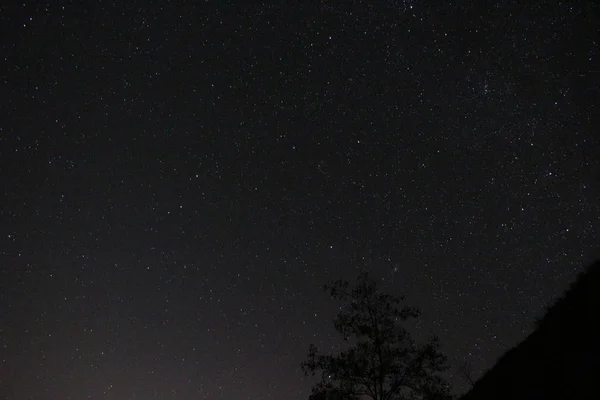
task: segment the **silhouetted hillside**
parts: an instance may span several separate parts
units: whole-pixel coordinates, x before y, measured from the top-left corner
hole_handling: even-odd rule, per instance
[[[472,390],[464,396],[461,400],[526,399],[600,399],[597,382],[600,377],[600,261],[597,261],[581,274],[561,298],[556,301],[543,318],[538,323],[536,330],[517,346],[502,356],[494,367],[476,382]]]

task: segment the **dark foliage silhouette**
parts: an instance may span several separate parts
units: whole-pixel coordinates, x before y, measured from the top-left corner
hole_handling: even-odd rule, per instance
[[[597,320],[600,316],[600,262],[596,262],[580,275],[563,296],[550,307],[544,317],[536,323],[536,329],[524,341],[501,357],[495,366],[476,382],[471,391],[462,397],[462,400],[527,399],[599,399],[597,380],[600,375],[600,324]]]
[[[376,400],[433,399],[449,399],[449,386],[439,373],[447,369],[445,356],[440,353],[438,339],[434,336],[425,345],[419,345],[413,341],[408,331],[402,326],[402,322],[419,316],[419,311],[413,307],[401,306],[404,296],[394,296],[380,292],[375,282],[364,272],[359,277],[354,287],[350,289],[347,281],[339,280],[324,286],[333,298],[347,303],[334,320],[334,326],[347,342],[347,349],[335,355],[321,354],[314,345],[310,345],[307,361],[302,363],[303,370],[308,376],[321,372],[321,380],[313,388],[312,400],[355,400],[368,398]]]
[[[458,365],[457,370],[458,375],[470,386],[468,387],[473,387],[475,382],[473,378],[473,371],[472,364],[469,360],[464,360]]]

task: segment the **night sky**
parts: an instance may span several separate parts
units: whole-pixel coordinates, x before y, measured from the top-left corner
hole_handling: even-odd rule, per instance
[[[0,398],[48,400],[197,399],[306,400],[312,382],[299,371],[310,342],[331,351],[340,343],[330,323],[339,306],[323,292],[322,285],[332,279],[353,279],[365,268],[391,293],[405,292],[408,304],[422,308],[420,322],[411,328],[417,341],[438,333],[452,365],[470,359],[478,377],[533,329],[535,319],[600,252],[600,33],[600,7],[593,2],[441,1],[196,1],[182,5],[162,1],[8,2],[0,5]],[[450,378],[459,394],[467,387],[454,373]]]

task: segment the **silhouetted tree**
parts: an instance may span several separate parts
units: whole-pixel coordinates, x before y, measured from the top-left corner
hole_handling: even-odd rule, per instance
[[[340,279],[324,286],[334,299],[342,300],[347,303],[334,320],[334,328],[342,334],[345,340],[350,340],[349,348],[335,355],[321,354],[314,345],[309,346],[308,359],[301,364],[305,375],[314,375],[321,371],[321,380],[313,388],[312,400],[355,400],[369,398],[376,400],[449,399],[449,385],[438,373],[447,369],[445,356],[440,354],[438,337],[433,337],[424,346],[415,343],[406,329],[402,326],[402,322],[419,316],[419,312],[416,308],[400,305],[405,297],[386,294],[379,291],[375,282],[369,278],[367,273],[361,273],[354,288],[349,288],[349,283]]]
[[[473,378],[473,371],[471,362],[467,360],[465,360],[457,367],[457,371],[460,377],[466,381],[469,385],[471,387],[475,386],[474,385],[475,381]]]

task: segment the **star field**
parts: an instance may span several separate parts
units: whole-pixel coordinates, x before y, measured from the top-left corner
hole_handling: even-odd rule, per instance
[[[424,1],[345,1],[298,2],[169,2],[10,3],[0,8],[2,59],[0,90],[0,389],[0,398],[71,399],[307,399],[311,383],[299,370],[310,343],[334,351],[340,343],[330,323],[339,306],[320,289],[329,279],[354,279],[362,268],[372,271],[386,290],[406,293],[407,303],[420,307],[424,314],[412,328],[417,339],[437,333],[453,366],[470,359],[477,379],[500,355],[531,332],[535,320],[589,262],[599,257],[600,205],[598,6],[590,2],[531,4],[469,1],[462,5]],[[467,387],[453,371],[449,374],[458,394]]]

